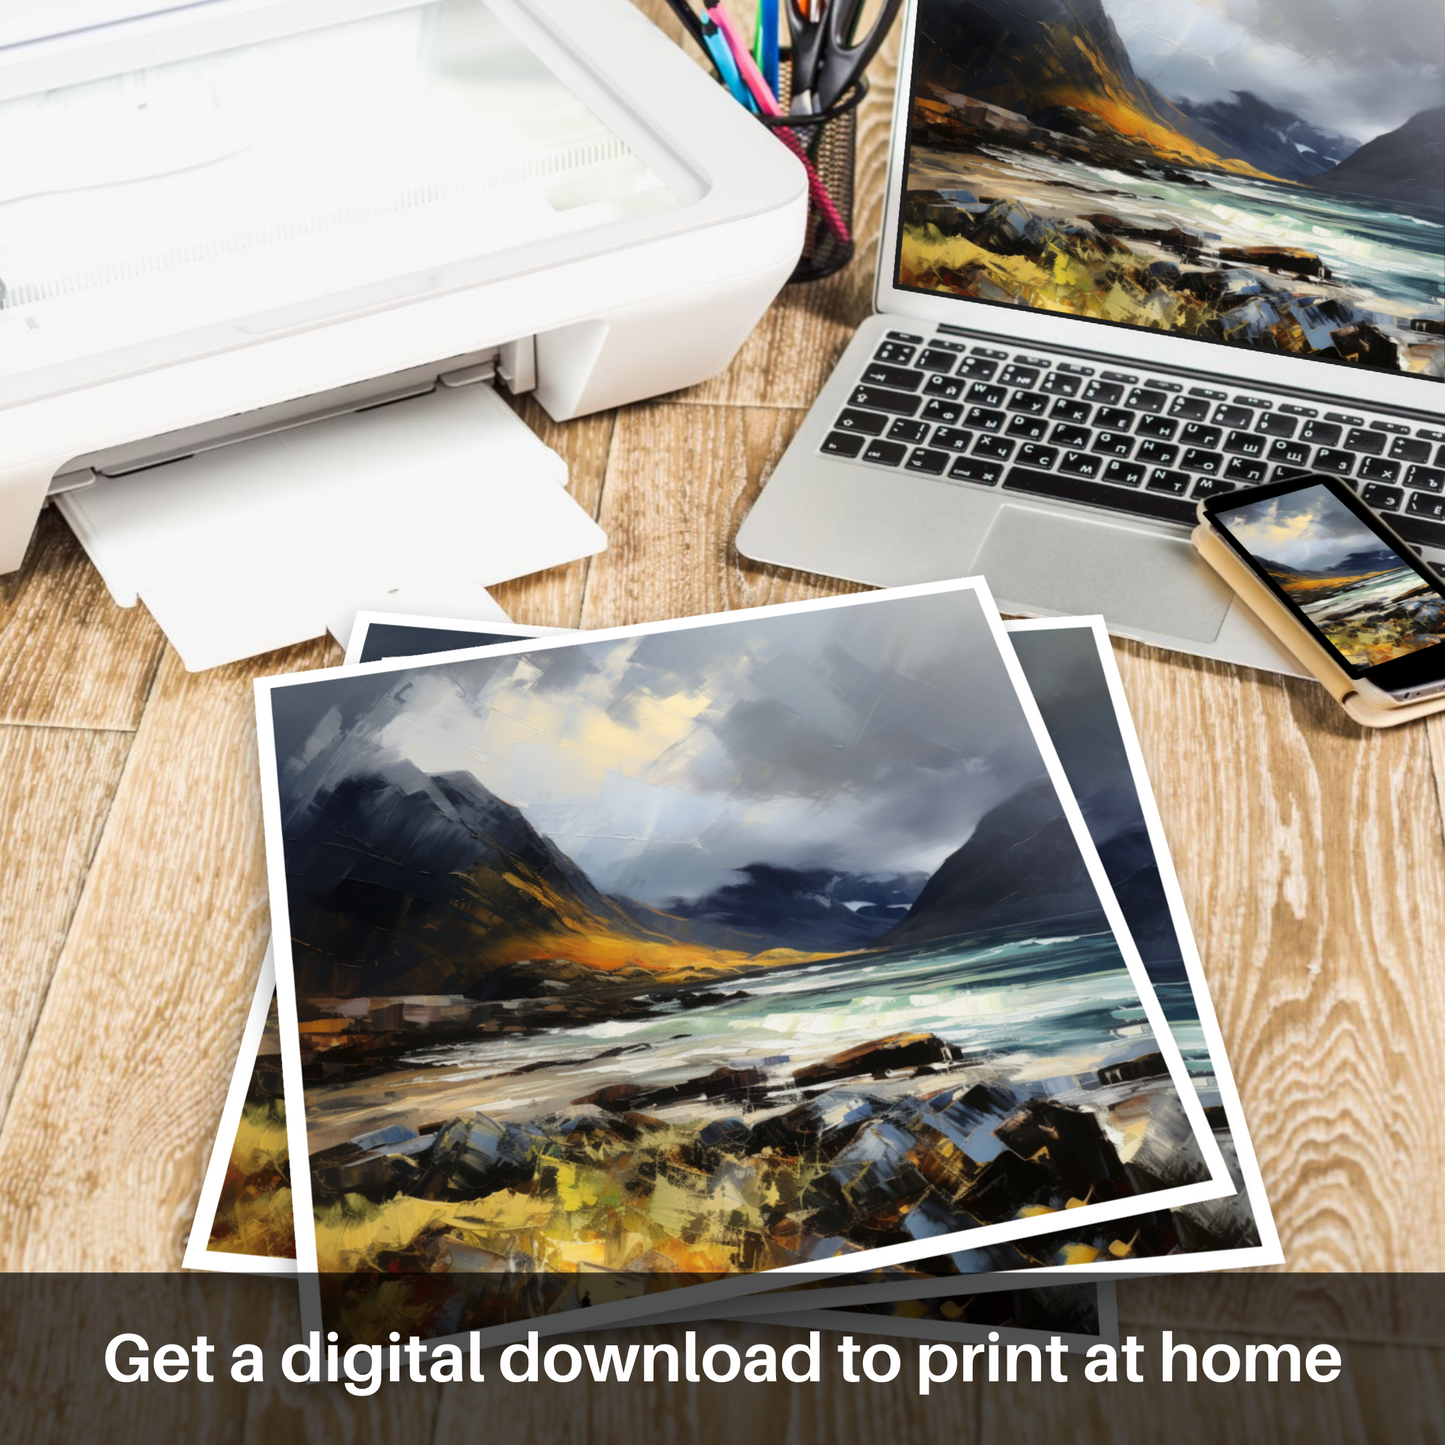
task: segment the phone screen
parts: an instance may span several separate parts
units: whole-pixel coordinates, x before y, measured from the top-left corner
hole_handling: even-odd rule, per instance
[[[1269,488],[1270,495],[1251,500],[1246,494],[1237,506],[1224,496],[1208,512],[1259,574],[1357,677],[1387,667],[1377,678],[1384,685],[1406,672],[1415,677],[1420,667],[1390,668],[1386,666],[1445,643],[1445,593],[1415,560],[1402,554],[1369,513],[1341,484],[1310,478],[1292,489]],[[1445,672],[1445,652],[1437,655],[1439,667]]]

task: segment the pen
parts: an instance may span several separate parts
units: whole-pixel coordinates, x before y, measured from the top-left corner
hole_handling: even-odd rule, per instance
[[[753,54],[759,69],[770,91],[776,96],[779,91],[779,52],[778,29],[779,21],[778,0],[759,0],[756,15]]]

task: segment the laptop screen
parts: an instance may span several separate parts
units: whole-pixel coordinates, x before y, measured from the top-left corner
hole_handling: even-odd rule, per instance
[[[1329,362],[1441,378],[1445,373],[1445,34],[1439,0],[919,0],[895,282],[900,288],[1039,310]]]

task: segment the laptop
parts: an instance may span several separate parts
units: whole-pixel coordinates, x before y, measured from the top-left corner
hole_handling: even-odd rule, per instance
[[[1445,43],[1439,11],[1407,0],[1271,0],[916,0],[907,11],[873,314],[858,330],[738,533],[738,550],[756,560],[882,586],[985,574],[1003,611],[1033,616],[1102,613],[1113,633],[1195,654],[1299,675],[1300,669],[1194,554],[1188,539],[1200,498],[1304,469],[1342,476],[1436,567],[1445,567]]]

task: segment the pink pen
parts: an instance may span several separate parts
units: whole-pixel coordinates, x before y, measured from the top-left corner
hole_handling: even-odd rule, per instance
[[[781,118],[785,113],[765,81],[750,51],[719,0],[707,0],[707,13],[717,26],[733,54],[743,81],[759,107],[760,112],[772,118]],[[804,145],[793,129],[781,128],[775,132],[804,165],[808,178],[810,196],[843,243],[851,244],[850,231],[805,151]]]

